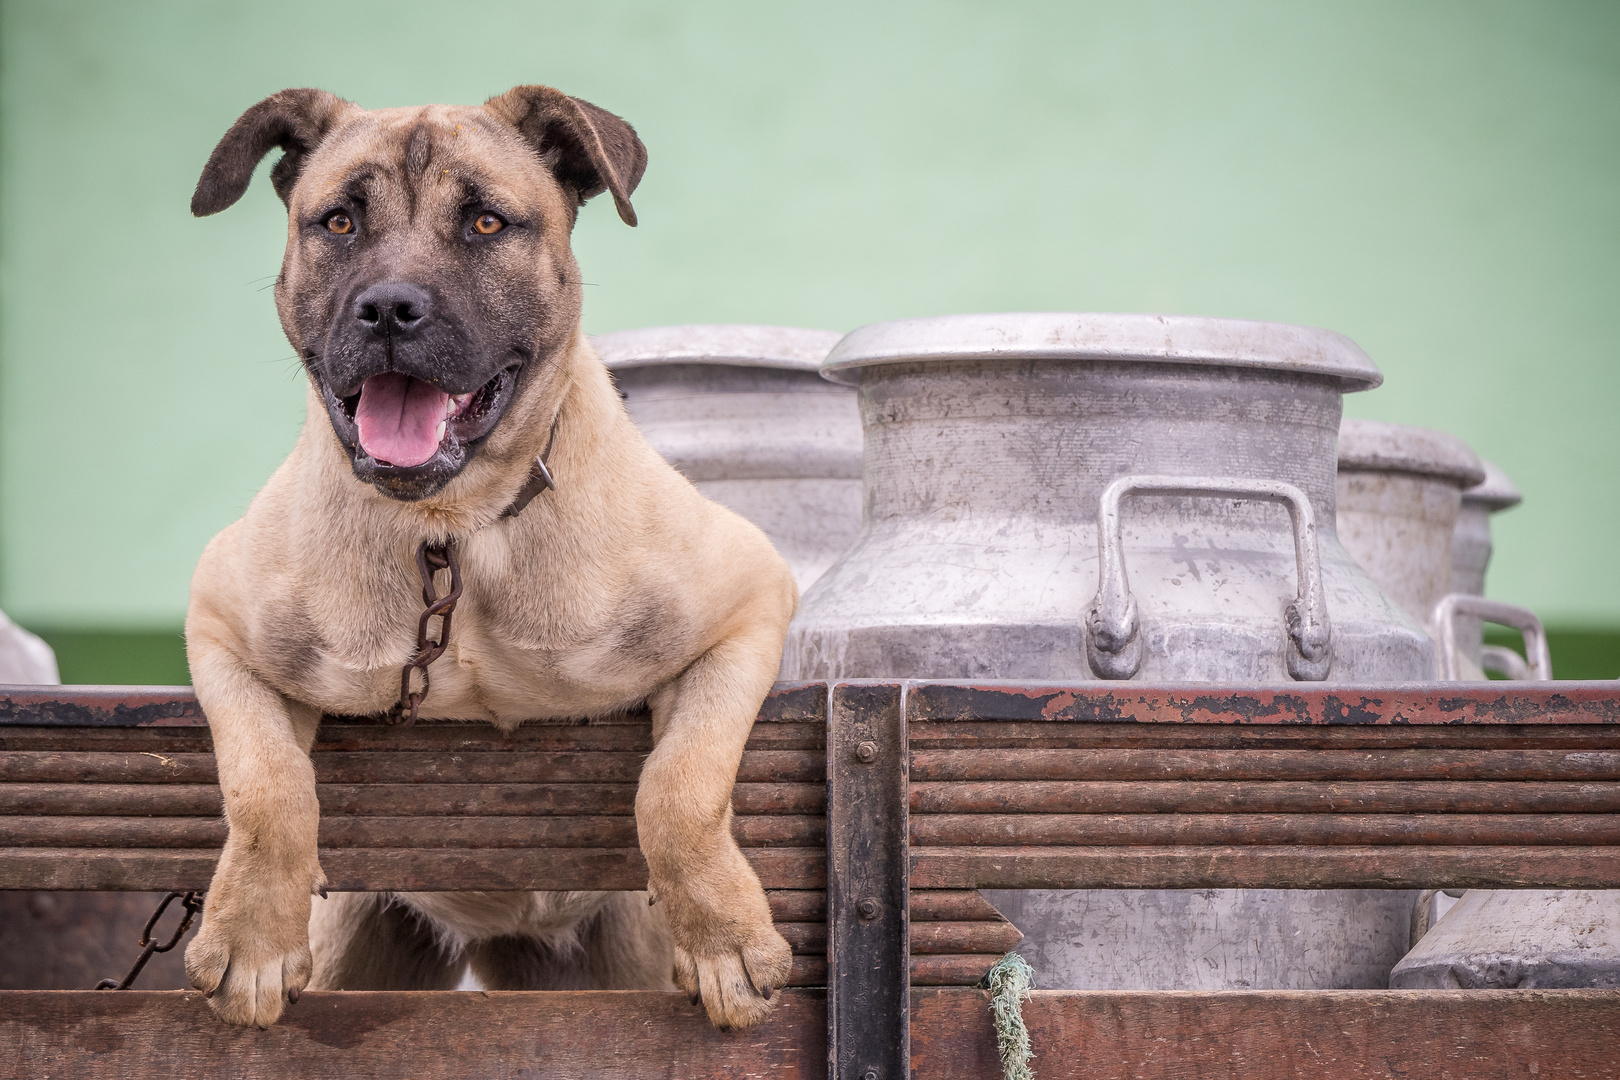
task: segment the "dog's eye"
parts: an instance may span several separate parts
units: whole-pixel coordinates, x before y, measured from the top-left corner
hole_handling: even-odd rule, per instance
[[[332,214],[325,221],[326,226],[330,232],[341,235],[348,234],[354,230],[354,223],[348,215],[340,211]]]
[[[505,222],[496,215],[487,213],[478,217],[473,224],[474,231],[482,235],[493,235],[505,227]]]

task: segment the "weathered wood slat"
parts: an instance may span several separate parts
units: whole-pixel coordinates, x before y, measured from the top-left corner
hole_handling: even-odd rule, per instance
[[[1452,887],[1509,888],[1620,888],[1620,847],[1537,848],[1531,847],[1146,847],[1119,846],[1084,848],[912,848],[911,879],[920,888],[1381,888],[1398,889]]]
[[[957,968],[950,966],[949,958],[957,956],[990,956],[990,963],[1015,947],[1022,939],[1022,934],[1008,922],[955,923],[937,922],[920,923],[913,931],[910,955],[915,958],[929,957],[928,971],[955,972]],[[774,925],[789,943],[795,955],[826,956],[827,930],[825,923],[779,921]],[[989,965],[976,969],[973,978],[946,984],[961,985],[976,980]],[[936,981],[930,985],[943,985]]]
[[[91,727],[155,727],[202,726],[206,723],[190,686],[70,686],[0,685],[0,725]],[[826,721],[827,684],[819,682],[780,682],[766,695],[757,719],[762,723],[813,723]],[[551,719],[533,725],[551,727],[647,724],[645,712],[583,720]],[[356,726],[391,727],[380,717],[330,717],[327,721]],[[470,722],[424,718],[416,727],[447,726],[471,726]]]
[[[1162,781],[1364,781],[1381,780],[1510,781],[1620,780],[1620,752],[1609,750],[1495,750],[1254,748],[1234,750],[1135,749],[912,750],[910,765],[912,782],[1021,780]]]
[[[747,1033],[718,1033],[683,995],[627,992],[308,994],[269,1031],[228,1028],[211,1020],[198,993],[0,992],[0,1056],[18,1077],[116,1076],[129,1080],[228,1074],[241,1080],[298,1076],[319,1080],[446,1080],[468,1076],[566,1075],[583,1080],[653,1080],[658,1077],[817,1080],[826,1076],[825,996],[816,991],[786,990],[769,1022]],[[1530,1077],[1617,1080],[1620,1070],[1613,1048],[1620,1029],[1620,991],[1356,991],[1184,993],[1068,993],[1037,991],[1023,1008],[1042,1080],[1136,1080],[1153,1077],[1217,1080],[1368,1080],[1393,1077],[1523,1080]],[[913,1069],[928,1080],[992,1080],[1001,1074],[985,993],[962,989],[918,989],[911,994]]]
[[[974,890],[931,890],[914,887],[909,892],[910,916],[913,923],[921,921],[1005,921],[1004,915]]]
[[[1172,992],[1035,992],[1022,1008],[1035,1056],[1031,1065],[1040,1080],[1424,1080],[1615,1080],[1619,1078],[1620,990],[1495,991],[1368,991]],[[935,1080],[990,1080],[1001,1075],[993,1030],[982,992],[964,990],[918,990],[911,1001],[914,1075]]]
[[[638,844],[633,816],[592,816],[568,817],[524,816],[434,817],[327,817],[320,822],[319,844],[323,848],[532,848],[629,847]],[[221,846],[227,835],[222,817],[18,817],[0,818],[0,843],[14,847],[136,848],[176,848]],[[750,815],[733,817],[733,834],[742,846],[822,847],[825,842],[825,821],[820,816]]]
[[[948,921],[914,922],[910,929],[910,946],[912,955],[961,954],[994,954],[998,956],[1009,951],[1022,940],[1022,933],[1008,921],[980,921],[960,922]]]
[[[799,922],[777,921],[774,926],[789,944],[795,954],[800,954],[825,956],[827,940],[827,928],[825,922]]]
[[[773,920],[788,921],[824,921],[826,913],[825,890],[802,890],[780,889],[767,891],[767,897]]]
[[[971,987],[977,985],[991,967],[1002,958],[1002,952],[982,954],[930,955],[915,955],[911,958],[909,972],[911,985],[918,987]],[[926,1074],[913,1073],[919,1077]]]
[[[1056,721],[993,721],[961,720],[946,722],[915,722],[908,725],[912,749],[1095,749],[1108,748],[1201,749],[1359,749],[1580,749],[1613,750],[1620,738],[1615,726],[1598,724],[1491,725],[1350,725],[1077,723]]]
[[[448,784],[324,784],[316,788],[322,814],[379,816],[585,815],[626,815],[634,813],[635,784]],[[221,813],[223,805],[217,785],[147,784],[122,785],[0,784],[0,814],[61,815],[201,816]],[[738,814],[819,814],[825,810],[825,784],[801,783],[743,783],[733,789],[733,807]]]
[[[331,889],[359,891],[385,889],[435,891],[541,889],[552,890],[632,890],[646,888],[647,869],[638,849],[477,849],[471,850],[327,849],[319,856]],[[91,890],[202,889],[208,886],[218,855],[217,849],[140,850],[44,848],[0,848],[0,889]],[[744,851],[766,889],[823,888],[826,880],[825,852],[816,848],[749,848]]]
[[[373,1080],[567,1076],[597,1080],[654,1080],[658,1078],[770,1078],[817,1080],[826,1076],[826,997],[817,991],[782,991],[769,1023],[745,1033],[717,1031],[685,995],[641,992],[435,993],[308,993],[269,1031],[229,1028],[212,1019],[199,993],[0,992],[0,1074],[31,1078],[117,1077],[126,1080],[211,1076]]]
[[[911,817],[911,840],[918,846],[1271,845],[1500,845],[1579,846],[1620,844],[1620,814],[1278,814],[919,814]]]
[[[1005,917],[975,890],[938,890],[914,889],[909,893],[910,918],[913,923],[927,921],[976,922],[981,921],[1006,922]],[[772,890],[767,893],[773,918],[784,921],[824,921],[826,913],[825,892],[821,890]]]
[[[1159,686],[1136,684],[1112,686],[1042,685],[1009,683],[925,682],[913,684],[908,695],[908,721],[994,720],[1103,723],[1393,725],[1452,724],[1620,724],[1620,697],[1611,681],[1526,684],[1447,684],[1338,687],[1302,684],[1267,688],[1234,688],[1205,685]]]
[[[314,752],[568,752],[593,751],[647,753],[653,748],[648,722],[609,724],[528,724],[507,735],[486,723],[420,723],[407,727],[341,724],[326,722],[318,729]],[[43,751],[212,753],[212,739],[206,726],[113,728],[107,727],[18,726],[0,723],[0,751]],[[746,744],[747,750],[823,750],[825,741],[824,726],[819,723],[760,722],[755,725]]]
[[[1620,782],[1409,781],[1025,781],[912,782],[910,789],[912,814],[1023,813],[1607,813],[1620,812]]]
[[[355,752],[316,752],[312,756],[317,782],[332,784],[383,783],[478,784],[523,782],[557,784],[588,783],[636,783],[645,755],[619,752]],[[197,753],[12,751],[0,754],[0,783],[216,783],[214,755]],[[824,754],[818,751],[745,751],[737,777],[742,782],[819,782],[825,779]]]

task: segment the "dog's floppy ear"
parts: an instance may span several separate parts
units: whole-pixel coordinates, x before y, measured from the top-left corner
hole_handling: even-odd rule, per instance
[[[191,212],[198,217],[214,214],[234,204],[246,190],[257,164],[273,147],[286,151],[271,171],[271,181],[282,202],[287,203],[305,158],[328,132],[337,116],[351,104],[324,90],[303,88],[283,90],[262,100],[244,112],[219,142],[204,168],[191,201]]]
[[[630,124],[610,112],[546,86],[525,84],[487,101],[484,107],[515,127],[538,152],[561,184],[573,191],[580,204],[605,190],[612,194],[620,218],[631,227],[638,223],[629,198],[644,174],[648,152]]]

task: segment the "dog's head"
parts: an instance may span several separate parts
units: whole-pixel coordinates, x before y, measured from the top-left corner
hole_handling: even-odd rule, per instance
[[[479,106],[366,111],[323,90],[285,90],[254,105],[226,132],[203,170],[190,207],[198,217],[222,211],[241,198],[260,159],[274,147],[285,151],[270,176],[289,213],[289,239],[275,294],[282,325],[303,361],[358,478],[401,500],[434,495],[487,446],[514,404],[538,385],[537,371],[568,343],[579,322],[582,292],[569,238],[578,210],[592,196],[608,190],[626,224],[636,224],[629,198],[646,167],[646,151],[631,126],[611,113],[547,87],[520,86]]]

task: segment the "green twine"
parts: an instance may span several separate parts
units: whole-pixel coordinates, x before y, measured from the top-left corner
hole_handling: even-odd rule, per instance
[[[1031,1054],[1029,1034],[1021,1014],[1021,1003],[1029,998],[1034,972],[1024,957],[1016,953],[1007,953],[987,972],[980,985],[990,990],[993,1020],[996,1031],[997,1045],[1005,1080],[1033,1080],[1033,1072],[1029,1065]]]

